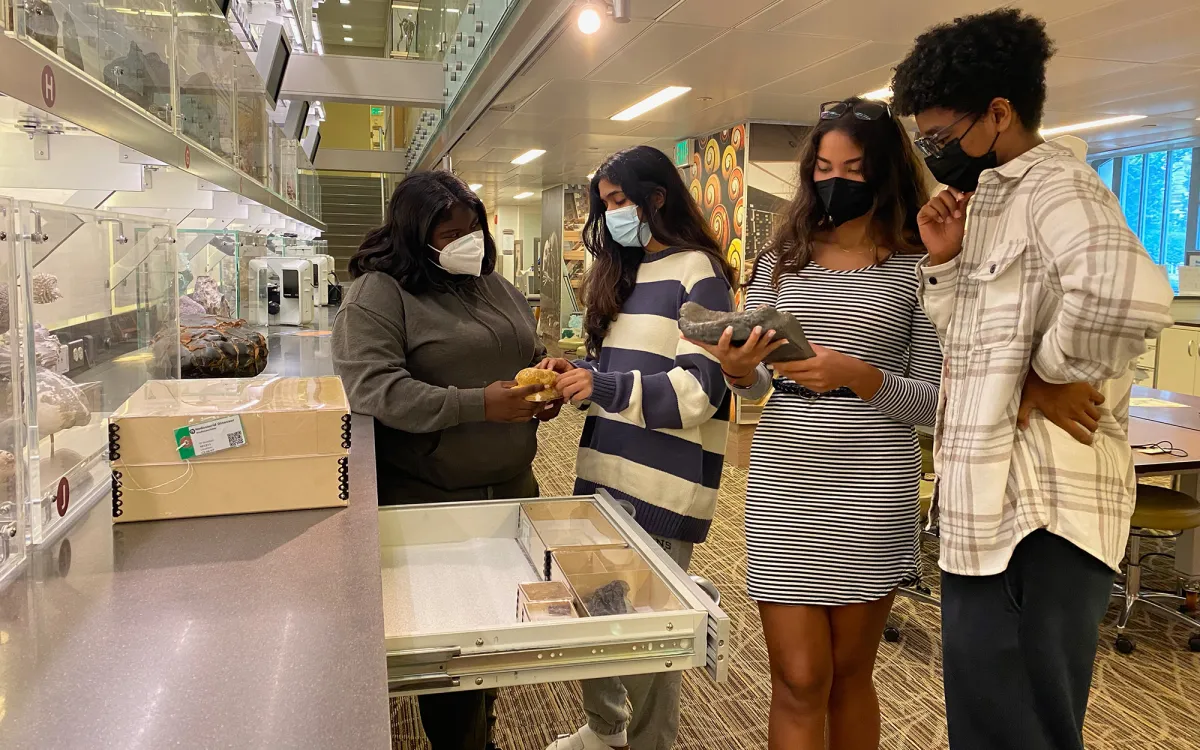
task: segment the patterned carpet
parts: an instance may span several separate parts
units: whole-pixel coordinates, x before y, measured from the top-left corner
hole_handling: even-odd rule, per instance
[[[766,747],[770,686],[766,652],[756,608],[744,593],[745,551],[742,527],[746,471],[726,466],[718,512],[708,544],[697,547],[693,569],[716,583],[723,595],[723,607],[733,620],[730,681],[718,686],[701,673],[688,674],[684,682],[680,738],[676,750],[755,749]],[[1093,750],[1195,750],[1200,744],[1200,655],[1187,651],[1188,630],[1145,613],[1135,615],[1130,631],[1139,645],[1133,656],[1121,656],[1112,647],[1116,609],[1112,609],[1103,631],[1086,730],[1087,745]],[[887,750],[939,750],[947,747],[940,670],[939,620],[935,609],[900,598],[893,613],[893,622],[903,629],[900,644],[881,644],[876,674],[883,715],[883,747]],[[582,721],[579,689],[574,683],[513,689],[500,694],[500,744],[506,750],[541,750],[557,733],[573,731]],[[575,450],[583,415],[570,409],[558,420],[543,427],[535,466],[544,495],[568,495],[572,491]],[[413,750],[426,748],[413,700],[393,700],[394,747]],[[1161,571],[1149,577],[1149,585],[1171,586],[1170,577]],[[927,570],[936,570],[936,549],[930,549]]]

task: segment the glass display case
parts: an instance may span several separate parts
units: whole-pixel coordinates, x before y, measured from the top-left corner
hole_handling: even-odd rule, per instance
[[[180,316],[208,314],[249,320],[260,296],[265,306],[266,290],[258,290],[250,279],[250,261],[268,254],[268,236],[232,230],[210,229],[178,229],[178,287]]]
[[[242,54],[240,42],[234,37],[225,19],[212,13],[209,0],[175,0],[178,11],[175,64],[175,72],[178,89],[178,127],[181,133],[231,164],[235,163],[235,77],[238,59]]]
[[[284,139],[278,128],[269,124],[269,112],[263,84],[250,57],[224,17],[206,0],[116,0],[99,4],[82,0],[0,0],[0,28],[15,31],[17,40],[51,54],[84,73],[97,87],[113,92],[189,142],[194,157],[196,147],[205,150],[252,181],[316,219],[320,208],[320,190],[316,170],[299,153],[297,141]],[[308,46],[311,39],[311,7],[299,4],[299,20]]]
[[[0,346],[0,395],[3,399],[0,409],[0,586],[24,564],[26,543],[25,505],[22,499],[26,494],[25,483],[28,474],[17,469],[23,453],[22,444],[23,432],[19,415],[19,388],[12,388],[13,374],[21,371],[19,364],[19,348],[10,345]],[[13,249],[16,242],[14,204],[10,199],[0,196],[0,290],[0,334],[5,342],[13,342],[17,323],[16,304],[17,296],[10,291],[17,288],[17,257]]]
[[[2,204],[11,224],[3,250],[8,272],[3,292],[11,309],[1,360],[10,364],[0,384],[3,408],[0,419],[19,426],[4,429],[2,450],[17,457],[13,496],[23,506],[26,535],[33,544],[46,542],[110,489],[107,416],[143,383],[163,374],[154,357],[156,336],[178,337],[177,264],[174,229],[169,223],[117,213],[11,201]]]
[[[238,309],[240,233],[224,231],[181,229],[177,231],[178,239],[179,304],[181,317],[204,314],[233,317]]]
[[[730,623],[711,589],[688,577],[610,496],[395,506],[378,511],[389,690],[392,694],[442,692],[702,668],[720,682],[727,676]]]

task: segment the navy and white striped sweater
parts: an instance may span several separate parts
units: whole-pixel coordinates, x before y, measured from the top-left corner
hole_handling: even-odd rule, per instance
[[[689,300],[712,310],[732,311],[732,298],[728,282],[704,253],[690,249],[671,248],[645,256],[634,288],[606,336],[597,361],[579,361],[574,364],[594,370],[592,404],[583,432],[577,462],[576,494],[592,494],[598,487],[635,504],[638,521],[651,535],[697,543],[705,541],[714,515],[728,431],[730,396],[718,362],[704,350],[680,338],[678,326],[679,308]]]

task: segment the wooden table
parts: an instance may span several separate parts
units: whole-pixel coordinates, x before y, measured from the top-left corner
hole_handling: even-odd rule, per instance
[[[1179,407],[1130,407],[1129,439],[1132,446],[1169,441],[1174,447],[1187,453],[1187,457],[1178,457],[1167,454],[1151,455],[1134,452],[1135,471],[1138,476],[1173,475],[1178,477],[1178,489],[1200,499],[1200,398],[1172,392],[1139,387],[1133,387],[1132,398],[1152,398],[1184,405]],[[1193,580],[1200,579],[1200,537],[1195,530],[1188,530],[1179,537],[1176,547],[1175,570],[1181,576]]]
[[[1200,431],[1200,398],[1184,394],[1141,387],[1134,387],[1131,394],[1133,399],[1145,399],[1150,398],[1185,405],[1176,407],[1158,406],[1131,406],[1129,413],[1132,418],[1173,425],[1195,431]],[[1133,444],[1140,444],[1136,440]]]

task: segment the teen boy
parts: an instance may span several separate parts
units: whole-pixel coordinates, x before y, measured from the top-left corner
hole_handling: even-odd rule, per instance
[[[903,115],[916,115],[921,150],[934,177],[950,188],[934,197],[918,216],[928,256],[921,271],[923,306],[943,338],[944,368],[938,417],[936,457],[941,534],[944,678],[951,748],[966,750],[1083,750],[1082,729],[1101,621],[1126,543],[1136,490],[1126,417],[1133,361],[1170,321],[1172,290],[1124,220],[1118,201],[1088,165],[1038,135],[1046,94],[1045,67],[1054,50],[1041,20],[1010,9],[962,18],[924,33],[894,74],[894,107]]]

